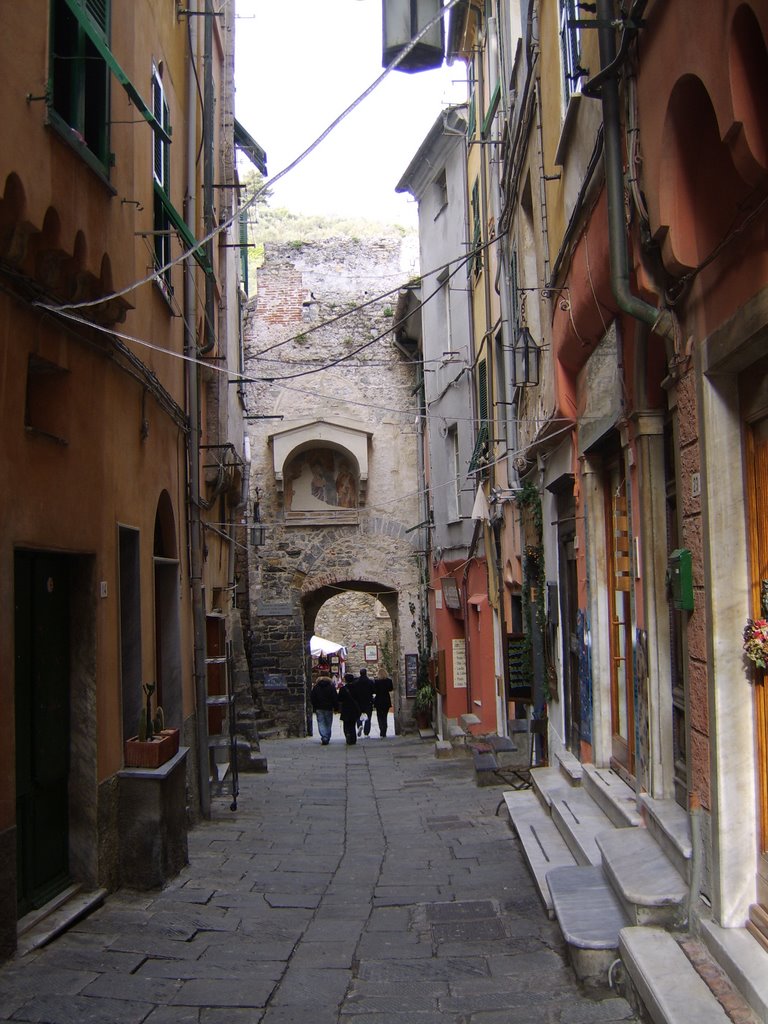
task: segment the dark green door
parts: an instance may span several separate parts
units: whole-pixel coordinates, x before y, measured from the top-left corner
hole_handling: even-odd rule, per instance
[[[68,881],[68,785],[70,732],[69,639],[70,633],[68,560],[65,556],[36,552],[17,552],[15,558],[15,698],[17,805],[17,866],[19,917],[45,903],[65,887]]]

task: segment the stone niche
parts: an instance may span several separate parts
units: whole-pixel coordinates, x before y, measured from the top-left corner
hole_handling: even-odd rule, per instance
[[[283,498],[283,511],[286,524],[301,525],[345,525],[358,523],[358,509],[365,505],[368,476],[368,449],[372,433],[352,423],[339,420],[312,419],[291,421],[268,436],[272,446],[273,466],[277,487]]]

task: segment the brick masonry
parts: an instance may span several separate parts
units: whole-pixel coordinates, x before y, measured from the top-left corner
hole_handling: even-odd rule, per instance
[[[396,709],[407,718],[402,691],[403,655],[417,650],[411,607],[419,601],[419,561],[415,546],[421,514],[417,452],[416,366],[394,342],[392,329],[399,288],[416,273],[410,240],[397,236],[365,240],[342,238],[306,243],[271,243],[266,246],[264,264],[257,277],[257,294],[245,312],[246,414],[260,418],[249,420],[251,451],[251,498],[259,501],[261,517],[266,526],[266,545],[249,549],[246,628],[253,690],[262,710],[289,734],[305,735],[308,718],[306,699],[310,669],[308,646],[318,613],[327,600],[349,590],[384,594],[391,619]],[[368,447],[368,481],[357,522],[344,525],[299,525],[287,522],[283,494],[276,479],[269,434],[303,418],[350,423],[372,434]]]

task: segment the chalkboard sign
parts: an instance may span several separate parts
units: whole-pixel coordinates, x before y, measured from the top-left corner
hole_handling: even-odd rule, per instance
[[[508,634],[507,639],[507,650],[509,673],[509,687],[530,687],[530,658],[525,645],[525,634]]]
[[[287,689],[286,673],[265,673],[264,678],[264,690],[283,690]]]
[[[418,654],[405,654],[405,693],[406,697],[415,697],[418,687]]]

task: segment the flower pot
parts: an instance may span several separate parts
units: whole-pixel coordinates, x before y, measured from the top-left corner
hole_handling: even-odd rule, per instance
[[[172,758],[179,750],[179,729],[164,729],[150,740],[141,741],[136,737],[132,737],[125,741],[125,766],[129,768],[144,768],[153,769],[160,766]]]
[[[421,729],[426,729],[430,727],[431,723],[431,710],[422,710],[420,709],[415,711],[415,715],[414,715],[417,727]]]

